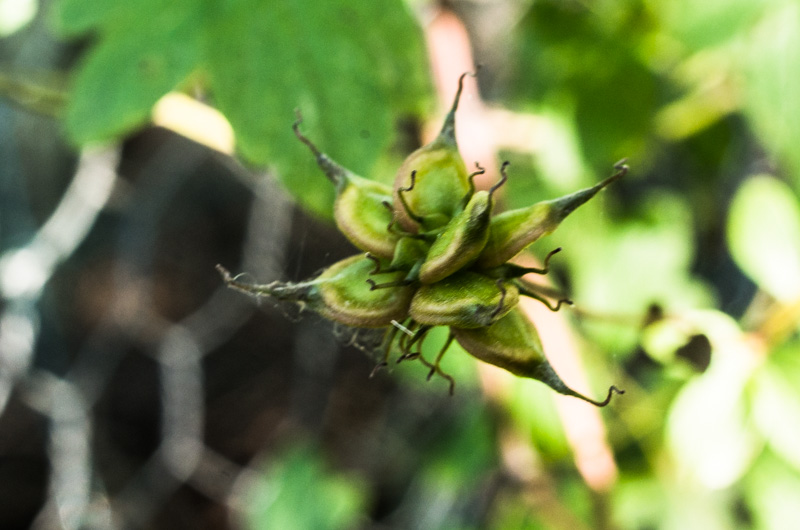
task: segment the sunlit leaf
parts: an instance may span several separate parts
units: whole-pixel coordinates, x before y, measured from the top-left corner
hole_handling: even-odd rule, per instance
[[[800,152],[797,148],[797,140],[800,136],[800,100],[797,96],[800,90],[800,3],[787,1],[775,3],[775,7],[744,43],[740,55],[745,82],[743,94],[744,98],[744,109],[765,148],[785,164],[793,177],[795,190],[800,190]]]
[[[753,383],[752,411],[756,427],[765,438],[773,451],[793,467],[795,471],[800,472],[800,356],[800,342],[794,341],[772,353],[762,369],[757,373]]]
[[[713,490],[729,487],[746,472],[760,448],[760,439],[753,431],[747,416],[744,391],[753,367],[752,355],[742,337],[732,332],[714,337],[717,347],[722,353],[714,358],[708,371],[702,376],[689,382],[678,395],[667,419],[667,439],[681,476],[692,477],[695,483]]]
[[[800,205],[798,199],[788,186],[766,174],[749,178],[737,192],[730,210],[728,225],[728,240],[732,254],[737,263],[757,284],[779,300],[790,301],[800,296]]]
[[[28,24],[34,17],[38,9],[38,0],[0,0],[0,37],[6,37],[16,32]]]
[[[781,530],[793,526],[795,522],[800,520],[800,505],[797,501],[800,496],[800,475],[777,459],[769,455],[762,459],[747,478],[745,482],[745,489],[748,506],[753,511],[754,527],[766,530]]]

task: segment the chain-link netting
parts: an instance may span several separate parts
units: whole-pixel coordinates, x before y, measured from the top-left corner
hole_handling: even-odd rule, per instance
[[[3,468],[3,528],[21,526],[32,513],[35,528],[121,528],[151,526],[154,521],[187,521],[191,496],[206,497],[206,506],[230,507],[233,488],[272,430],[295,415],[317,416],[322,391],[314,379],[330,379],[339,345],[312,320],[289,321],[271,306],[255,313],[252,301],[226,291],[213,268],[217,260],[244,269],[261,278],[281,278],[289,262],[295,275],[320,266],[306,249],[332,237],[322,224],[315,231],[293,230],[295,211],[270,176],[248,172],[227,159],[161,130],[146,134],[123,149],[114,146],[81,152],[69,183],[45,221],[37,224],[33,210],[60,179],[18,172],[13,181],[6,165],[3,201],[3,251],[0,268],[3,302],[0,320],[0,392]],[[335,237],[322,243],[322,259],[342,243]],[[27,239],[23,227],[38,226]],[[44,190],[30,187],[38,179]],[[250,423],[264,415],[256,428]]]

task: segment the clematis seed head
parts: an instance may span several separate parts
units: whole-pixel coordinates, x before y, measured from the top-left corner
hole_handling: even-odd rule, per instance
[[[617,172],[595,186],[558,198],[493,216],[495,192],[506,182],[508,161],[501,166],[501,180],[487,191],[477,190],[473,178],[485,171],[477,162],[475,172],[468,174],[455,138],[455,117],[466,74],[461,76],[453,104],[436,139],[410,154],[396,172],[393,187],[354,174],[324,154],[299,129],[302,119],[299,113],[293,127],[296,137],[310,149],[319,167],[336,188],[333,216],[340,231],[363,253],[332,264],[315,278],[297,283],[276,281],[265,284],[249,284],[231,276],[224,268],[217,266],[227,286],[255,297],[264,296],[297,303],[328,319],[351,327],[383,329],[382,359],[376,368],[389,365],[390,354],[399,350],[397,361],[420,361],[428,370],[428,378],[437,375],[448,381],[451,394],[455,380],[441,369],[440,362],[454,339],[475,358],[518,375],[539,380],[561,394],[572,396],[601,407],[608,404],[613,394],[623,392],[612,386],[603,401],[594,400],[569,388],[555,372],[544,355],[537,330],[517,306],[520,295],[536,299],[555,312],[572,301],[525,279],[525,274],[548,274],[550,258],[561,249],[553,250],[545,259],[543,269],[526,267],[508,262],[527,246],[556,229],[566,217],[628,171],[623,161],[614,166]],[[422,346],[426,336],[437,326],[450,327],[449,336],[432,362],[424,358]]]

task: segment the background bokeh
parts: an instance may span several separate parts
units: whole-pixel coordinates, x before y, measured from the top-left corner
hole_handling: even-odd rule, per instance
[[[800,521],[800,138],[800,4],[793,0],[599,0],[308,1],[284,0],[0,0],[0,528],[475,529],[479,528],[786,529]],[[334,191],[290,129],[299,108],[305,133],[332,157],[363,176],[390,182],[401,159],[435,132],[462,73],[480,66],[476,80],[469,79],[456,121],[464,158],[487,166],[486,185],[495,181],[501,160],[512,162],[500,207],[514,208],[568,193],[606,178],[624,156],[632,171],[530,248],[531,261],[560,246],[547,287],[568,294],[576,305],[553,314],[537,303],[527,307],[554,368],[575,389],[601,398],[611,383],[627,391],[602,410],[475,361],[454,345],[442,365],[456,380],[455,395],[417,363],[402,363],[372,377],[371,333],[334,325],[295,307],[226,290],[214,268],[218,263],[255,281],[302,280],[355,251],[329,220]],[[440,333],[425,344],[430,356],[446,338]]]

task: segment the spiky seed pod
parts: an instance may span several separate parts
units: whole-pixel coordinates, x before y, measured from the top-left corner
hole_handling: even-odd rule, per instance
[[[391,201],[391,188],[378,182],[355,176],[350,176],[344,185],[340,186],[334,206],[334,218],[339,229],[357,248],[383,258],[391,259],[400,236],[386,229],[392,222],[392,213],[383,205]]]
[[[317,289],[323,304],[318,311],[322,316],[353,327],[379,327],[391,325],[392,320],[402,320],[406,317],[414,289],[409,286],[396,286],[373,291],[365,281],[372,269],[373,263],[360,254],[341,261],[325,270],[317,279]],[[386,274],[389,281],[401,281],[405,275],[404,271]]]
[[[455,116],[463,86],[464,73],[459,80],[459,86],[451,109],[447,115],[441,131],[435,140],[413,152],[406,158],[396,174],[394,186],[394,213],[396,222],[405,230],[412,233],[434,230],[443,226],[455,215],[464,198],[472,188],[466,166],[459,152],[455,136]],[[412,183],[412,172],[416,176]]]
[[[340,165],[318,149],[315,144],[302,134],[299,129],[302,119],[298,112],[297,120],[292,127],[296,135],[313,153],[319,167],[336,187],[337,196],[334,205],[334,219],[338,228],[357,248],[383,258],[390,259],[394,252],[394,247],[400,236],[386,228],[394,221],[391,209],[392,189],[387,185],[358,176]]]
[[[456,339],[467,352],[482,361],[503,368],[516,375],[535,379],[541,381],[560,394],[576,397],[600,407],[608,404],[613,393],[624,393],[615,387],[611,387],[605,400],[597,401],[575,391],[566,385],[556,373],[544,355],[539,335],[533,324],[519,308],[514,308],[505,316],[487,327],[471,329],[456,328],[452,329]]]
[[[523,278],[528,273],[547,274],[552,251],[541,269],[524,267],[506,262],[531,243],[554,230],[569,214],[627,171],[621,161],[615,166],[617,173],[601,183],[568,196],[504,213],[492,218],[493,194],[507,179],[505,162],[501,170],[502,179],[488,191],[476,191],[473,178],[485,170],[477,164],[475,173],[468,174],[455,140],[455,114],[463,87],[463,74],[452,107],[436,140],[409,155],[397,173],[393,188],[359,177],[329,158],[299,131],[300,115],[293,127],[298,138],[312,151],[320,168],[337,188],[334,217],[339,228],[355,246],[367,253],[339,261],[312,280],[297,283],[281,282],[259,285],[244,284],[219,267],[228,286],[255,296],[267,296],[296,302],[335,322],[355,327],[387,327],[381,349],[385,354],[379,366],[386,366],[394,343],[401,350],[400,360],[418,359],[430,369],[429,378],[436,373],[449,381],[452,394],[453,379],[442,371],[439,363],[453,340],[457,340],[472,356],[521,376],[540,380],[558,392],[579,398],[598,406],[606,406],[614,392],[623,393],[612,386],[605,401],[595,401],[569,388],[556,374],[544,356],[537,331],[517,306],[520,295],[537,299],[554,311],[572,301],[561,297],[553,306],[549,298],[556,298]],[[437,326],[448,326],[451,333],[432,364],[421,356],[421,345],[430,330]]]
[[[412,237],[401,237],[396,246],[389,270],[405,270],[409,271],[414,268],[419,267],[427,255],[431,245],[427,241]]]
[[[471,265],[481,253],[488,241],[493,203],[493,193],[507,181],[505,169],[508,163],[504,163],[501,170],[502,179],[488,191],[479,191],[473,194],[461,213],[455,216],[435,239],[420,270],[419,279],[422,284],[431,284],[446,278],[450,275]]]
[[[274,282],[262,285],[245,284],[234,279],[222,268],[218,266],[228,286],[255,296],[267,295],[280,300],[287,300],[301,303],[326,318],[349,326],[366,328],[390,326],[393,320],[402,320],[406,318],[414,289],[408,286],[394,286],[376,290],[372,290],[366,281],[374,267],[374,262],[361,255],[356,255],[333,264],[314,280],[296,283],[286,282]],[[401,271],[386,274],[390,281],[401,281],[406,272]]]
[[[433,284],[420,286],[412,299],[409,314],[414,321],[431,326],[449,326],[461,328],[479,328],[488,326],[502,317],[514,308],[519,300],[519,290],[513,285],[504,285],[502,281],[484,276],[478,273],[469,271],[461,271]]]
[[[497,215],[491,220],[488,240],[475,265],[483,270],[500,266],[515,256],[526,247],[541,237],[553,232],[569,214],[592,198],[601,190],[627,173],[627,167],[618,163],[617,173],[594,186],[557,199],[540,202],[528,207],[507,211]]]
[[[488,239],[491,214],[491,197],[487,191],[480,191],[475,193],[463,211],[454,217],[432,244],[424,262],[421,267],[419,279],[424,284],[429,284],[437,282],[464,268],[476,260],[478,256],[484,248]]]

